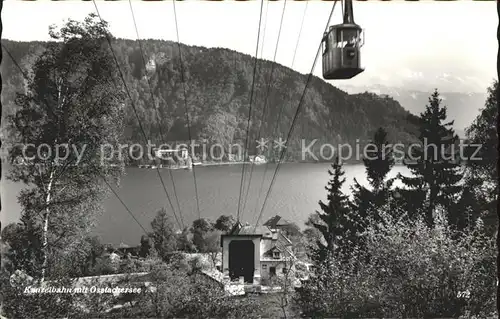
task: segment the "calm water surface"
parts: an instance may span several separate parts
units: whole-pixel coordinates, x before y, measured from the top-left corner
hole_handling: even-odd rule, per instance
[[[329,179],[328,170],[331,166],[325,163],[317,164],[292,163],[294,164],[282,164],[269,197],[260,224],[273,215],[278,214],[302,226],[308,215],[319,209],[318,200],[327,200],[325,187]],[[242,165],[224,166],[196,167],[196,172],[201,216],[215,220],[221,214],[236,216],[241,178]],[[141,224],[148,230],[156,211],[164,206],[171,215],[171,209],[156,171],[150,169],[128,168],[126,174],[122,179],[120,187],[116,191]],[[101,236],[103,242],[107,243],[135,245],[139,243],[143,231],[112,193],[104,202],[105,212],[98,219],[98,223],[95,233]],[[241,214],[241,220],[255,223],[273,175],[276,165],[269,164],[259,202],[258,200],[261,182],[264,175],[265,165],[254,166],[249,194],[245,209]],[[196,205],[193,172],[185,170],[172,170],[184,224],[188,225],[198,216]],[[23,185],[14,183],[2,178],[1,189],[2,193],[2,225],[19,220],[20,208],[16,198]],[[346,179],[343,190],[349,194],[354,177],[363,185],[367,184],[364,165],[345,165]],[[172,183],[168,170],[160,170],[178,217],[178,208],[173,192]],[[392,169],[390,176],[395,176],[399,172],[408,175],[408,170],[404,167],[399,166]],[[247,165],[247,178],[245,184],[246,186],[251,165]],[[3,173],[10,168],[3,166]]]

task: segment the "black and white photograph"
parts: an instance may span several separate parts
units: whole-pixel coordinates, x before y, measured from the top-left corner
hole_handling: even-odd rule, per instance
[[[225,0],[221,1],[190,0],[44,1],[0,0],[1,24],[0,220],[1,224],[0,319],[90,318],[247,318],[500,318],[499,145],[500,1]]]

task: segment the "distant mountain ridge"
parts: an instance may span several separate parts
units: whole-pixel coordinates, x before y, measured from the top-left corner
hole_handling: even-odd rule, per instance
[[[448,92],[442,91],[438,88],[444,103],[447,108],[448,116],[450,120],[454,120],[454,127],[458,135],[463,138],[465,130],[479,114],[485,103],[487,95],[485,87],[484,93],[472,92]],[[378,85],[364,86],[338,85],[343,89],[350,93],[371,92],[382,95],[385,94],[391,96],[401,104],[403,108],[418,116],[424,110],[432,91],[426,92],[416,90]]]
[[[195,139],[207,138],[225,144],[246,139],[246,129],[252,83],[254,60],[251,56],[227,49],[190,46],[182,45],[187,101],[192,129],[191,135]],[[415,139],[415,117],[391,97],[367,93],[350,95],[317,77],[313,77],[304,100],[303,108],[294,131],[294,139],[289,149],[292,154],[300,144],[299,139],[316,139],[329,143],[354,143],[358,139],[365,140],[370,138],[378,127],[384,127],[393,141],[409,142]],[[181,81],[178,47],[174,42],[158,40],[141,40],[147,63],[145,67],[138,41],[114,39],[113,47],[122,69],[126,82],[147,135],[155,142],[160,142],[159,128],[162,124],[164,134],[168,134],[167,140],[187,140],[187,133],[183,87]],[[263,137],[276,136],[286,137],[308,77],[280,64],[275,64],[271,86],[268,86],[273,62],[259,60],[254,89],[250,135],[250,141],[256,140],[259,134]],[[1,67],[4,78],[4,90],[2,96],[7,113],[12,113],[15,108],[13,101],[16,92],[24,90],[25,84],[19,71],[6,54]],[[3,42],[23,68],[29,70],[37,55],[44,50],[42,42],[17,42],[5,40]],[[128,143],[142,143],[144,139],[140,132],[138,122],[131,107],[127,107],[124,140]],[[155,99],[153,103],[146,77],[149,77]],[[268,90],[267,112],[263,115]],[[160,113],[160,124],[157,119],[156,110]]]

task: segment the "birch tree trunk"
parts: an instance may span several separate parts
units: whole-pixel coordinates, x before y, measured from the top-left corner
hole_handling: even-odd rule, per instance
[[[500,319],[500,203],[499,201],[500,197],[497,193],[497,220],[498,224],[497,233],[497,288],[497,314]],[[497,39],[499,46],[497,54],[497,80],[500,80],[500,1],[497,0],[497,12],[499,19],[499,23],[497,29]],[[497,117],[497,133],[498,139],[500,142],[500,130],[499,132],[500,124],[500,106],[496,105],[499,110]],[[499,155],[497,158],[497,174],[500,174],[500,149],[500,145],[496,147],[499,151]],[[497,90],[497,104],[500,104],[500,90]],[[497,177],[499,185],[500,185],[500,175]],[[500,187],[497,187],[497,191],[500,190]]]
[[[48,263],[48,226],[49,222],[50,210],[49,206],[51,199],[51,192],[54,180],[54,170],[50,173],[49,182],[47,188],[47,193],[45,203],[46,207],[47,206],[43,215],[43,220],[42,241],[43,239],[42,246],[43,261],[42,268],[42,272],[41,281],[44,282],[46,275],[46,271]]]

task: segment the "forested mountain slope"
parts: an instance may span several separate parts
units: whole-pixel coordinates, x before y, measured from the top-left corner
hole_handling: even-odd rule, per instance
[[[182,57],[185,76],[187,103],[192,129],[192,139],[208,138],[220,143],[234,143],[245,140],[254,62],[253,57],[227,49],[198,47],[182,45]],[[408,142],[413,139],[415,118],[396,101],[389,97],[383,97],[370,93],[349,95],[315,76],[309,85],[301,114],[294,131],[295,145],[299,145],[301,139],[315,139],[335,145],[339,143],[355,143],[356,139],[369,139],[378,127],[385,127],[392,141]],[[183,86],[181,80],[178,48],[175,42],[156,40],[141,40],[146,66],[145,66],[138,41],[114,39],[113,48],[120,63],[129,90],[149,139],[156,144],[161,144],[160,125],[167,141],[188,140]],[[261,125],[261,137],[286,137],[308,77],[282,65],[275,64],[268,96],[266,113],[263,117],[263,108],[273,63],[269,61],[258,61],[252,108],[251,141],[256,139]],[[21,74],[8,55],[4,54],[2,69],[4,85],[2,97],[7,114],[13,112],[15,92],[24,91],[25,83]],[[2,40],[22,68],[28,72],[37,55],[43,52],[43,42],[18,42]],[[145,143],[130,102],[126,100],[127,120],[123,140],[127,143]],[[152,99],[148,79],[153,91],[154,103]],[[155,107],[160,115],[160,122],[156,114]]]

